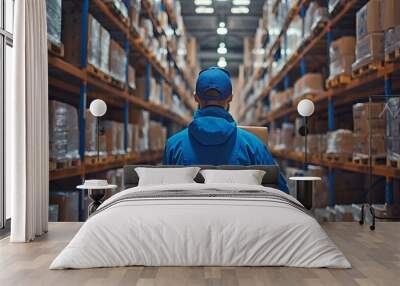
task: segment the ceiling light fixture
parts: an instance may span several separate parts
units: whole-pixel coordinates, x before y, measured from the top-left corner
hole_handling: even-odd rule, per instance
[[[194,4],[198,6],[203,5],[207,5],[205,6],[210,5],[212,4],[212,0],[194,0]]]
[[[228,33],[228,30],[227,30],[225,22],[221,22],[220,21],[219,26],[217,29],[217,34],[222,35],[224,35]]]
[[[227,52],[227,48],[225,46],[221,46],[217,49],[217,53],[220,54],[226,54]]]
[[[236,6],[231,8],[231,13],[234,14],[248,14],[249,12],[249,8],[245,6]]]
[[[220,57],[217,63],[218,67],[223,68],[225,68],[227,66],[227,62],[225,58],[224,57]]]
[[[252,1],[248,0],[233,0],[233,5],[250,5],[250,2]]]
[[[210,7],[202,6],[198,6],[197,8],[196,6],[195,13],[198,14],[213,14],[214,12],[214,8]]]

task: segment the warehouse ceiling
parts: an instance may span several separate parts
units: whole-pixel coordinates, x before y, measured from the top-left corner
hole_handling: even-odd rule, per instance
[[[249,36],[254,36],[258,25],[258,21],[262,14],[262,7],[265,0],[251,0],[248,6],[249,10],[248,14],[232,14],[231,9],[233,6],[232,0],[213,0],[204,2],[211,2],[212,5],[202,6],[215,9],[212,14],[197,14],[196,9],[195,0],[181,0],[183,18],[188,32],[197,39],[199,60],[202,68],[212,66],[216,66],[220,57],[225,57],[227,64],[226,68],[234,75],[237,75],[239,66],[243,61],[243,38]],[[226,23],[227,34],[223,35],[217,34],[217,29],[221,22]],[[227,50],[225,55],[216,53],[221,43],[225,43]]]

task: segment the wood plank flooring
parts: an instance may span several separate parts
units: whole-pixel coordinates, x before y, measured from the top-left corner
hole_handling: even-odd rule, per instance
[[[42,285],[65,285],[69,286],[82,285],[116,285],[151,286],[215,286],[219,285],[234,286],[294,285],[380,285],[385,286],[400,285],[400,222],[378,222],[376,232],[370,232],[367,226],[360,226],[354,222],[337,222],[324,224],[324,228],[332,239],[344,253],[354,267],[348,270],[330,269],[312,269],[277,267],[134,267],[52,271],[48,270],[49,264],[68,242],[82,225],[78,223],[51,223],[49,233],[35,242],[27,244],[10,244],[7,237],[0,241],[0,286],[6,286],[27,285],[31,286]]]

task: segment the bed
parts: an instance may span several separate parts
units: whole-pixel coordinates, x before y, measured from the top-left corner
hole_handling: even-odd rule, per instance
[[[350,264],[342,253],[330,239],[317,222],[297,200],[277,189],[279,170],[277,166],[199,166],[203,168],[234,169],[257,169],[265,171],[261,185],[227,184],[203,184],[204,180],[200,174],[195,177],[196,183],[170,185],[138,186],[139,177],[135,170],[136,166],[125,166],[124,171],[124,180],[126,189],[106,200],[99,208],[84,224],[72,240],[50,265],[50,269],[110,267],[141,265],[148,266],[272,266],[350,268]]]

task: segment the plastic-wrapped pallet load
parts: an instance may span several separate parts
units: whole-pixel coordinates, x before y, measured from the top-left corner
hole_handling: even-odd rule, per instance
[[[61,39],[62,23],[62,0],[46,0],[47,23],[48,40],[57,45],[60,46],[62,45]]]
[[[400,98],[392,98],[388,100],[386,108],[387,128],[387,160],[392,161],[397,165],[397,163],[400,159],[400,118],[399,114],[400,106]]]
[[[131,27],[135,29],[138,29],[139,27],[139,23],[141,8],[141,0],[130,0],[130,9],[129,13],[131,21]]]
[[[323,84],[323,78],[322,74],[316,73],[308,73],[296,81],[294,88],[294,94],[293,96],[295,99],[300,98],[304,96],[310,95],[314,96],[319,94],[323,92],[324,91]]]
[[[351,78],[352,72],[352,65],[355,60],[355,49],[356,41],[355,37],[350,36],[346,36],[338,39],[332,43],[329,50],[330,58],[330,79],[340,75],[350,76]]]
[[[126,83],[126,72],[127,56],[124,49],[120,47],[120,45],[116,42],[112,40],[111,39],[110,50],[110,73],[112,77],[122,83]]]
[[[129,88],[135,90],[136,88],[136,72],[134,68],[130,65],[128,67],[128,84]]]
[[[354,137],[353,132],[349,130],[340,129],[335,131],[327,133],[327,149],[326,153],[328,154],[332,154],[344,156],[349,158],[352,157],[353,151],[354,141]]]
[[[306,40],[310,38],[315,30],[317,29],[319,25],[326,23],[329,19],[328,11],[326,7],[323,7],[319,6],[317,2],[311,2],[307,10],[304,22],[304,39]]]
[[[99,22],[91,15],[90,14],[88,20],[89,32],[88,30],[89,35],[88,40],[88,63],[92,65],[97,68],[101,67],[100,66],[101,48],[101,26]]]
[[[106,139],[107,153],[116,156],[125,154],[124,145],[124,135],[123,124],[118,122],[106,120],[105,120],[101,122],[104,132]]]
[[[302,18],[298,15],[296,15],[292,20],[289,25],[288,31],[291,33],[287,33],[287,48],[284,52],[283,54],[286,54],[286,60],[288,60],[298,49],[301,45],[303,41],[303,18]],[[284,49],[283,45],[281,49]]]
[[[109,32],[103,27],[101,27],[100,30],[100,50],[99,67],[104,73],[108,74],[110,73],[109,69],[109,65],[110,59],[109,60],[110,52],[110,45],[111,37]]]
[[[50,160],[59,161],[72,160],[79,159],[79,133],[77,109],[70,105],[58,101],[50,100],[49,103],[49,154]]]
[[[357,37],[356,54],[356,61],[352,67],[353,71],[357,70],[362,67],[377,61],[381,61],[384,57],[384,36],[381,23],[381,0],[371,0],[357,12],[356,19],[356,33]]]
[[[360,103],[353,105],[353,119],[355,142],[353,155],[353,159],[359,159],[368,158],[370,154],[374,160],[386,157],[386,115],[384,112],[384,102],[375,102],[373,103]]]
[[[391,53],[400,48],[400,1],[396,0],[382,0],[381,6],[382,14],[382,27],[384,31],[385,35],[385,54]]]

